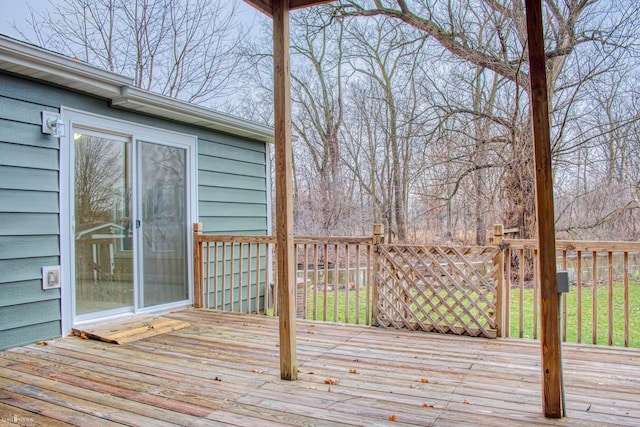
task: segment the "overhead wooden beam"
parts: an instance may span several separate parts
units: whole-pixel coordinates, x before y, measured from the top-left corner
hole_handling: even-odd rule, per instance
[[[562,417],[561,402],[561,368],[558,311],[558,294],[557,283],[553,191],[553,177],[552,173],[548,97],[541,0],[526,0],[526,6],[531,93],[530,91],[535,160],[537,226],[539,247],[539,269],[541,288],[541,334],[542,404],[545,417],[558,418]]]
[[[330,3],[336,1],[334,0],[289,0],[290,9],[292,10],[311,6],[322,4]]]
[[[271,0],[244,0],[244,1],[260,11],[270,17],[272,17],[273,13],[272,12],[272,4]]]
[[[289,52],[289,6],[287,0],[273,0],[274,95],[275,143],[276,215],[276,254],[278,297],[278,312],[279,322],[281,379],[292,380],[297,379],[295,291],[296,281],[293,230],[292,152],[291,119],[290,59]]]
[[[273,2],[270,0],[243,0],[247,3],[251,5],[271,18],[273,15]],[[289,0],[289,10],[293,10],[307,7],[321,4],[334,2],[336,0]]]

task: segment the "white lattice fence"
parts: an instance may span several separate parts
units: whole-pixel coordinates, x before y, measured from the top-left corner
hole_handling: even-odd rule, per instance
[[[497,286],[501,266],[493,260],[499,258],[499,247],[451,247],[396,245],[377,245],[377,261],[375,265],[375,301],[374,322],[380,326],[484,337],[495,338],[497,325],[496,316]]]

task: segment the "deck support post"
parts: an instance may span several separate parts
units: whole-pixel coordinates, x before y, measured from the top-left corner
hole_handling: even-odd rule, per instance
[[[295,291],[296,280],[293,232],[292,171],[293,167],[292,154],[291,119],[290,59],[289,54],[289,0],[274,0],[272,4],[273,20],[274,78],[275,159],[276,209],[276,252],[279,331],[281,379],[292,380],[297,379]]]
[[[504,272],[504,256],[503,243],[504,233],[502,224],[495,224],[493,227],[493,232],[492,245],[497,246],[498,250],[497,254],[493,257],[493,262],[495,270],[494,281],[496,284],[496,331],[497,337],[504,337],[504,329],[510,326],[504,324],[504,314],[507,309],[509,303],[505,303],[504,297],[505,293],[505,286],[510,285],[505,281]]]
[[[551,165],[551,155],[548,95],[541,0],[525,0],[526,11],[531,89],[530,95],[531,99],[532,125],[534,141],[534,150],[536,186],[536,201],[539,266],[539,273],[541,289],[541,332],[542,406],[545,417],[558,418],[562,417],[561,400],[561,374],[556,263],[553,191],[553,179]]]
[[[378,258],[378,246],[384,243],[384,225],[380,224],[373,224],[373,242],[374,246],[373,261],[373,278],[372,282],[373,286],[372,293],[372,300],[371,325],[378,326],[377,320],[379,315],[378,296],[380,284],[378,278],[379,269]]]
[[[203,267],[203,251],[202,242],[199,241],[197,237],[201,235],[203,230],[202,223],[197,222],[193,224],[194,240],[193,238],[194,251],[193,258],[194,262],[193,271],[193,280],[194,284],[193,293],[194,308],[200,308],[204,307],[204,300],[203,279],[202,275]]]

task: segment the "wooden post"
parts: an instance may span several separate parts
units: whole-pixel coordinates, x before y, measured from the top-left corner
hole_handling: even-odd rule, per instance
[[[379,267],[378,262],[379,255],[378,246],[382,244],[384,240],[384,226],[381,224],[374,224],[373,229],[373,241],[374,245],[373,262],[373,276],[372,309],[372,314],[371,325],[378,326],[377,319],[379,315],[378,299],[378,293],[380,284],[378,278]]]
[[[504,324],[504,315],[505,309],[504,292],[505,283],[504,276],[504,252],[502,247],[502,243],[504,236],[502,224],[497,224],[493,226],[493,235],[492,244],[499,249],[493,260],[495,270],[494,281],[496,285],[496,319],[497,337],[502,337],[504,328],[508,328],[510,326]]]
[[[203,299],[204,295],[203,288],[203,279],[202,275],[203,263],[203,255],[202,244],[198,238],[202,233],[202,223],[194,223],[193,226],[194,261],[193,270],[193,276],[194,292],[193,296],[194,302],[194,308],[203,308]]]
[[[545,417],[558,418],[562,417],[561,400],[561,368],[558,314],[558,292],[557,285],[553,192],[553,179],[551,166],[550,130],[546,70],[546,58],[544,48],[542,9],[541,0],[525,0],[526,9],[531,90],[530,94],[534,143],[536,179],[536,199],[540,281],[541,291],[541,336],[542,404]]]
[[[281,378],[285,380],[297,380],[295,289],[296,283],[293,234],[292,169],[291,106],[290,81],[289,34],[289,0],[274,0],[272,4],[273,18],[274,80],[275,153],[276,209],[276,240],[277,292],[279,327],[280,355]]]

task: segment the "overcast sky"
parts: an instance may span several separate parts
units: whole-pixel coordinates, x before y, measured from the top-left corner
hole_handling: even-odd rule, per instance
[[[25,21],[28,15],[28,5],[31,5],[35,9],[40,9],[45,8],[48,4],[48,0],[26,0],[22,1],[16,0],[0,0],[0,9],[3,13],[0,13],[0,33],[16,38],[20,38],[17,32],[12,27],[13,22],[15,21],[16,25],[24,31],[26,28]]]
[[[26,32],[26,19],[29,14],[29,5],[37,10],[41,10],[46,9],[49,5],[49,0],[0,0],[0,33],[12,37],[20,39],[18,32],[13,29],[13,22],[21,31]],[[233,0],[239,2],[239,10],[242,18],[245,22],[251,28],[256,18],[261,14],[241,0]],[[57,1],[51,0],[53,4]],[[228,0],[217,0],[220,1],[230,1]]]

